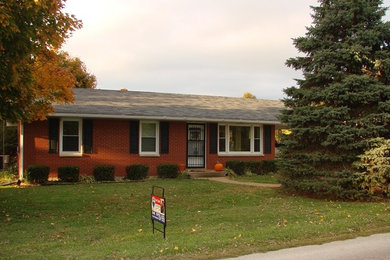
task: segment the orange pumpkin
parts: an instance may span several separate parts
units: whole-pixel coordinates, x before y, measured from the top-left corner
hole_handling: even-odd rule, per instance
[[[183,163],[179,163],[181,164],[178,164],[179,171],[181,172],[185,170],[186,166],[187,165]]]
[[[218,162],[219,163],[216,163],[214,167],[215,171],[222,171],[223,169],[223,164]]]

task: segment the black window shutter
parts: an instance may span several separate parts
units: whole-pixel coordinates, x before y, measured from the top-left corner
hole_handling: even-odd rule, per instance
[[[209,126],[209,153],[212,154],[216,154],[217,152],[217,132],[217,123],[210,123]]]
[[[130,128],[129,126],[130,134],[129,132],[130,140],[130,153],[133,154],[138,154],[139,152],[139,121],[137,120],[133,120],[131,121],[130,122]]]
[[[271,154],[272,148],[272,138],[271,133],[272,133],[271,129],[271,125],[264,125],[264,139],[265,137],[264,146],[265,150],[264,153],[267,154]]]
[[[92,153],[93,141],[93,120],[89,120],[85,119],[83,121],[83,147],[84,153],[90,154]]]
[[[169,152],[169,122],[160,122],[160,150],[161,154],[168,154]]]
[[[48,132],[49,138],[49,153],[57,153],[58,151],[58,147],[59,129],[59,119],[57,118],[49,118],[48,121],[48,128],[49,134]]]

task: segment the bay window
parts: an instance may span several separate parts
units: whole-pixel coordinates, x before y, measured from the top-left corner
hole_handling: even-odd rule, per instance
[[[229,126],[229,151],[232,152],[249,152],[251,151],[250,146],[251,141],[250,137],[250,133],[251,127],[247,126]]]
[[[224,155],[262,155],[262,126],[258,125],[247,125],[229,124],[219,125],[218,130],[218,149],[219,154]]]

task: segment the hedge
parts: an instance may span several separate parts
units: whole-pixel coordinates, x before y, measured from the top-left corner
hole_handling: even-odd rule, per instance
[[[42,184],[45,183],[48,179],[48,178],[50,171],[50,167],[45,165],[31,165],[27,167],[26,172],[27,181],[33,183],[38,183]]]
[[[231,161],[227,161],[226,164],[226,168],[228,168],[232,170],[235,174],[240,175],[244,175],[246,170],[245,163],[242,161],[237,160],[233,160]]]
[[[259,174],[263,174],[262,169],[262,162],[264,161],[247,161],[249,162],[245,162],[246,170],[252,172],[250,173]]]
[[[268,174],[272,172],[275,173],[277,170],[277,168],[275,160],[250,161],[245,162],[243,161],[237,160],[233,160],[231,161],[227,161],[226,164],[226,168],[228,168],[232,170],[235,174],[240,175],[244,175],[246,171],[249,171],[256,174]]]
[[[78,182],[79,180],[79,172],[80,168],[77,166],[62,166],[58,167],[58,177],[61,181],[68,182]]]
[[[96,181],[114,181],[115,179],[114,174],[115,170],[115,166],[111,165],[96,165],[93,171],[93,175]]]
[[[135,180],[141,180],[146,178],[148,174],[149,168],[149,166],[141,164],[134,164],[132,165],[128,165],[126,168],[126,179]]]
[[[277,171],[277,167],[276,160],[264,160],[260,162],[262,163],[261,168],[264,173],[267,174],[273,172],[271,173],[276,173]]]
[[[157,166],[158,177],[163,178],[177,178],[179,174],[178,165],[174,164],[161,164]]]

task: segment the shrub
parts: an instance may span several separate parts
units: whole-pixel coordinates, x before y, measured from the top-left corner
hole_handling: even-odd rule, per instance
[[[260,174],[264,173],[262,171],[262,161],[249,161],[245,163],[245,164],[247,171],[248,171],[255,174]]]
[[[277,170],[276,160],[264,160],[262,161],[250,161],[245,163],[246,170],[250,171],[251,173],[260,174],[258,175],[264,174],[275,173]]]
[[[157,166],[157,168],[158,176],[161,178],[177,178],[179,174],[178,165],[174,164],[161,164]]]
[[[126,178],[132,180],[141,180],[146,178],[149,170],[149,166],[141,164],[134,164],[126,167]]]
[[[0,183],[4,183],[13,181],[18,180],[18,175],[11,171],[7,170],[0,170]]]
[[[233,160],[231,161],[227,161],[226,164],[226,168],[228,168],[232,170],[235,174],[240,175],[244,175],[245,173],[245,163],[243,161]]]
[[[365,153],[358,157],[360,160],[354,163],[354,167],[359,171],[356,174],[356,180],[357,186],[359,186],[371,196],[390,197],[390,140],[382,138],[374,138],[369,141],[369,149],[365,151]]]
[[[265,161],[261,161],[261,171],[266,174],[271,173],[276,173],[277,171],[277,165],[275,160],[263,160]]]
[[[45,183],[48,179],[49,174],[50,170],[50,167],[45,165],[31,165],[27,167],[26,172],[27,181],[33,183],[41,183],[39,184]]]
[[[114,181],[115,179],[114,175],[115,167],[116,166],[110,165],[98,165],[94,167],[93,174],[96,181]]]
[[[58,177],[61,181],[68,182],[78,182],[79,180],[79,169],[81,169],[77,166],[62,166],[58,167]]]

